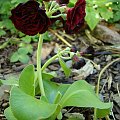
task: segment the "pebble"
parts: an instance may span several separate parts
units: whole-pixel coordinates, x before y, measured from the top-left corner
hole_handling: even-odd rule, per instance
[[[111,61],[112,57],[113,56],[109,55],[106,57],[106,61]]]
[[[0,114],[0,118],[4,117],[4,115],[2,114]]]
[[[94,58],[94,62],[98,64],[99,64],[101,60],[98,58]]]
[[[55,65],[50,65],[47,67],[51,70],[56,71],[60,69],[58,68],[60,68],[58,64],[53,64]]]
[[[3,103],[2,106],[4,108],[8,107],[9,103]]]

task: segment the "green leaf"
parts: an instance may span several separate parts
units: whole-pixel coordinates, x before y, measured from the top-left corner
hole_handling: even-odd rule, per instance
[[[114,21],[116,21],[120,20],[120,11],[117,11],[114,16],[114,18],[115,16]]]
[[[13,79],[7,80],[1,80],[0,78],[0,83],[4,85],[13,85],[18,86],[18,81]]]
[[[30,59],[28,55],[24,54],[20,54],[22,55],[19,55],[19,61],[25,64],[27,64],[28,63]]]
[[[19,47],[23,48],[21,49],[26,49],[25,52],[26,53],[20,53],[23,54],[32,53],[33,51],[33,46],[31,44],[21,43],[20,42]]]
[[[11,20],[8,18],[9,19],[5,19],[3,22],[3,24],[8,30],[11,29],[9,30],[14,29],[14,26]],[[9,11],[8,9],[7,13]]]
[[[20,75],[14,74],[10,74],[6,76],[5,79],[5,80],[0,79],[0,85],[12,85],[19,86],[18,80],[18,76]]]
[[[49,72],[51,73],[42,72],[42,79],[45,80],[49,81],[50,80],[55,77],[56,77],[56,72]],[[35,93],[36,95],[40,94],[40,91],[38,79],[36,82],[35,80]]]
[[[63,107],[69,106],[84,107],[92,107],[102,109],[107,109],[112,107],[112,104],[110,103],[105,103],[101,102],[94,92],[94,91],[90,84],[89,84],[85,81],[84,80],[80,80],[74,83],[68,88],[66,92],[62,98],[60,102],[60,105]]]
[[[17,52],[13,53],[13,54],[10,59],[10,62],[17,62],[19,60],[19,56],[18,52]]]
[[[3,85],[2,81],[0,79],[0,86]]]
[[[45,80],[49,80],[57,76],[56,72],[52,72],[48,73],[47,72],[43,72],[42,74],[42,78]]]
[[[107,108],[109,109],[97,109],[96,116],[97,114],[97,118],[101,118],[106,117],[107,114],[108,116],[109,112],[110,114],[111,108]]]
[[[24,36],[26,37],[22,37],[21,40],[22,40],[26,43],[30,43],[32,38],[31,36]]]
[[[57,105],[53,104],[50,104],[43,101],[37,99],[31,96],[26,94],[18,88],[17,87],[13,87],[11,91],[10,102],[11,109],[14,115],[17,119],[18,120],[40,120],[45,119],[53,115],[57,108]]]
[[[34,70],[34,66],[32,65],[27,65],[29,66],[25,67],[21,74],[19,79],[19,83],[20,89],[24,91],[25,93],[29,95],[34,96],[34,91],[35,93],[34,88],[34,79],[35,75]]]
[[[2,36],[6,34],[6,32],[4,30],[0,29],[0,36]]]
[[[108,2],[119,2],[119,0],[108,0]]]
[[[100,7],[97,9],[100,14],[101,14],[102,18],[105,18],[103,19],[107,20],[113,17],[113,12],[109,10],[108,10],[106,6],[102,7]],[[106,15],[106,13],[107,13],[107,14]]]
[[[28,51],[28,53],[32,53],[33,51],[33,46],[30,44],[26,45],[25,47]]]
[[[17,120],[13,114],[10,107],[9,107],[5,109],[4,114],[7,119],[8,120]]]
[[[11,3],[22,3],[28,1],[26,0],[11,0]]]
[[[48,32],[45,32],[43,36],[43,40],[51,41],[50,40],[52,39]]]
[[[120,2],[117,2],[120,0],[107,0],[112,2],[113,3],[109,5],[109,9],[110,7],[113,13],[113,17],[112,17],[107,21],[111,23],[112,23],[116,22],[120,20]],[[106,16],[109,16],[109,12],[107,12]]]
[[[66,91],[70,85],[68,84],[59,84],[46,80],[42,81],[44,82],[45,93],[47,98],[48,99],[50,103],[54,103],[56,96],[57,98],[58,92],[63,96],[63,95]]]
[[[3,28],[4,26],[3,27],[3,23],[4,22],[0,21],[0,28]],[[1,30],[3,29],[0,29],[0,31]]]
[[[29,53],[27,52],[29,51],[25,48],[20,48],[19,47],[18,52],[20,55],[25,54]]]
[[[102,6],[109,2],[108,0],[98,0],[100,1],[94,0],[94,4],[101,7]]]
[[[97,10],[96,10],[92,7],[88,7],[87,5],[86,10],[86,15],[85,19],[87,23],[91,30],[93,30],[99,22],[100,20],[99,14],[98,14]]]
[[[59,62],[67,78],[68,77],[69,77],[71,73],[71,69],[67,67],[67,66],[63,60],[59,57]]]
[[[70,0],[71,1],[69,2],[74,4],[78,1],[76,0]]]
[[[58,91],[55,98],[53,103],[56,104],[60,101],[62,94],[61,95],[60,91]]]

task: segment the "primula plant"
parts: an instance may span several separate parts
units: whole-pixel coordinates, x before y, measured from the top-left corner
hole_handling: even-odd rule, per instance
[[[94,87],[89,84],[83,80],[79,80],[71,84],[60,84],[53,82],[50,80],[53,76],[45,71],[46,67],[58,57],[60,64],[64,71],[66,77],[69,77],[71,70],[67,68],[66,63],[62,60],[62,56],[67,55],[72,59],[74,51],[70,49],[72,48],[67,48],[63,50],[58,51],[56,55],[51,58],[41,67],[41,52],[43,40],[43,36],[48,29],[52,29],[52,25],[59,19],[63,25],[63,27],[68,34],[77,33],[84,24],[85,12],[85,8],[86,4],[85,0],[76,0],[74,6],[70,8],[67,5],[69,4],[69,0],[45,0],[38,2],[34,0],[30,0],[24,3],[21,3],[13,9],[12,9],[10,18],[16,28],[17,29],[27,35],[31,36],[38,35],[39,39],[37,51],[37,69],[32,64],[25,67],[20,76],[18,81],[13,80],[8,82],[12,87],[10,93],[10,97],[9,102],[10,106],[5,110],[4,114],[8,120],[42,120],[44,119],[49,120],[62,119],[62,109],[67,106],[86,107],[95,108],[94,119],[100,118],[104,117],[108,115],[112,106],[112,103],[105,103],[100,100],[98,95],[96,95],[94,91]],[[5,81],[1,80],[2,84],[6,84],[7,80]],[[35,96],[39,96],[39,98]]]

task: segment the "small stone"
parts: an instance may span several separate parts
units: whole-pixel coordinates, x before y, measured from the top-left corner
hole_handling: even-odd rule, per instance
[[[99,62],[100,64],[100,59],[98,58],[94,58],[94,62],[98,64]]]
[[[9,104],[7,103],[3,103],[2,106],[4,108],[8,107]]]
[[[2,114],[0,114],[0,118],[4,117],[4,115]]]
[[[111,61],[112,57],[111,55],[108,55],[106,59],[106,61]]]
[[[59,70],[59,65],[55,64],[54,65],[50,65],[47,67],[51,70],[55,71]]]

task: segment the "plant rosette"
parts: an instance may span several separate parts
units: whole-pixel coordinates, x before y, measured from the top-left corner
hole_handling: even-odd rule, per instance
[[[52,74],[45,72],[45,68],[53,61],[58,58],[61,66],[66,76],[69,77],[71,71],[66,65],[62,58],[63,54],[71,54],[71,48],[66,48],[65,50],[59,51],[56,55],[51,58],[41,67],[41,52],[43,40],[43,35],[52,25],[56,20],[59,20],[65,16],[64,22],[66,22],[63,27],[67,33],[74,33],[78,32],[84,23],[85,11],[85,0],[76,0],[73,8],[68,8],[67,5],[70,1],[66,1],[58,0],[54,1],[46,0],[42,0],[43,6],[40,7],[39,3],[34,0],[30,0],[25,3],[21,3],[11,11],[12,15],[10,17],[15,27],[20,31],[27,35],[33,36],[39,33],[39,39],[37,51],[37,71],[35,71],[34,65],[29,65],[22,71],[18,81],[12,80],[6,80],[5,83],[2,79],[1,82],[3,84],[12,85],[12,88],[10,92],[10,97],[9,102],[10,106],[3,112],[8,120],[42,120],[44,119],[49,120],[62,119],[62,109],[68,106],[85,107],[96,108],[97,111],[94,117],[102,118],[109,114],[111,109],[112,105],[111,103],[105,103],[101,101],[94,91],[94,87],[93,87],[84,80],[79,80],[71,84],[58,84],[49,80],[54,77]],[[36,95],[40,95],[40,100],[35,97]]]

